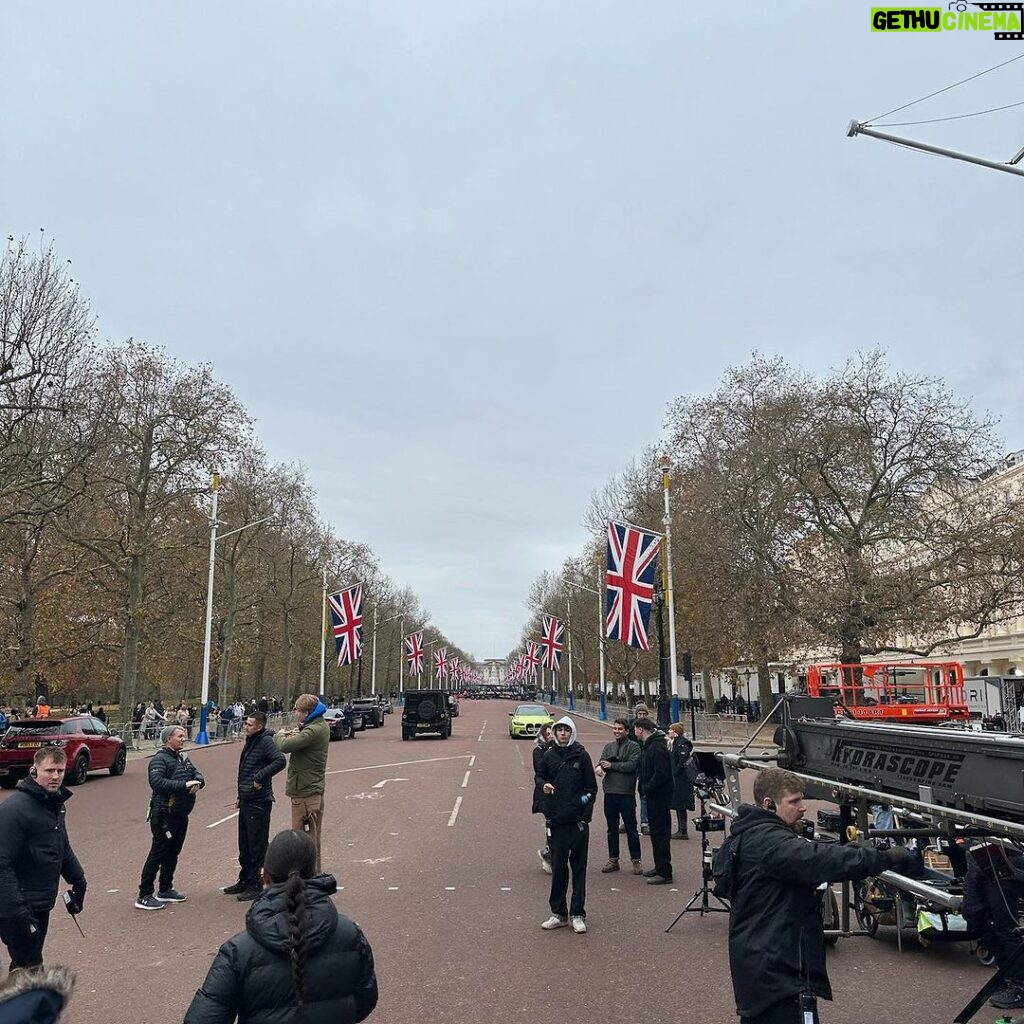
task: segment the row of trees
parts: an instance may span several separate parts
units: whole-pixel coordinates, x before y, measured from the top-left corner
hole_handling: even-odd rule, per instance
[[[257,442],[248,413],[208,366],[183,366],[146,344],[97,345],[89,305],[55,251],[11,241],[0,262],[0,599],[10,613],[2,618],[2,642],[14,676],[10,696],[31,694],[37,674],[49,679],[53,700],[115,699],[125,708],[150,695],[175,699],[199,693],[201,680],[207,576],[211,469],[222,473],[216,572],[212,694],[223,700],[266,692],[289,699],[300,689],[316,689],[319,682],[322,588],[364,581],[365,640],[369,652],[372,606],[378,604],[378,685],[398,686],[400,625],[422,629],[468,663],[474,659],[433,629],[414,592],[390,581],[367,546],[341,538],[317,511],[315,495],[301,467],[274,463]],[[327,691],[336,694],[369,686],[368,667],[336,668],[329,643]]]
[[[678,649],[691,649],[695,668],[715,673],[743,664],[756,666],[761,709],[772,707],[769,665],[819,659],[858,663],[867,656],[931,655],[1021,612],[1024,589],[1024,494],[993,481],[993,472],[1004,465],[993,424],[977,417],[941,380],[922,374],[892,373],[879,351],[854,356],[842,369],[819,380],[776,359],[757,358],[728,372],[712,395],[679,398],[669,406],[664,437],[592,498],[587,518],[596,540],[556,572],[541,575],[528,598],[533,616],[522,639],[538,635],[542,613],[562,614],[570,602],[575,670],[588,685],[596,675],[596,600],[578,590],[578,584],[593,585],[604,559],[604,520],[620,519],[662,532],[663,504],[660,457],[671,461],[673,570]],[[657,644],[650,654],[608,644],[608,674],[611,681],[658,678]]]

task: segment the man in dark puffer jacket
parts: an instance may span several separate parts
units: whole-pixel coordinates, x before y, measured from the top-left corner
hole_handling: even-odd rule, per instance
[[[326,874],[314,875],[316,851],[313,841],[300,830],[280,832],[269,845],[261,874],[268,887],[252,905],[246,917],[246,929],[223,944],[185,1016],[185,1024],[230,1024],[237,1019],[240,1024],[355,1024],[367,1018],[377,1004],[378,992],[371,947],[360,928],[336,909],[330,897],[337,889],[335,878]]]
[[[237,784],[239,871],[238,881],[224,889],[225,894],[235,894],[240,902],[250,901],[259,895],[261,869],[268,844],[271,812],[274,800],[272,777],[286,767],[286,756],[278,750],[273,740],[273,734],[266,729],[266,714],[254,712],[245,719],[246,739],[239,760]]]
[[[51,911],[55,903],[61,876],[71,884],[74,911],[80,912],[84,904],[86,881],[84,872],[70,844],[65,823],[65,804],[72,794],[63,784],[67,756],[62,748],[46,746],[35,753],[31,776],[20,781],[14,794],[0,806],[0,937],[9,950],[11,970],[40,965]]]

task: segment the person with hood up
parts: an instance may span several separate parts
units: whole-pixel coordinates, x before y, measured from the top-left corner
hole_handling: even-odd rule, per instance
[[[544,753],[553,742],[551,725],[545,723],[539,728],[532,753],[535,782],[531,812],[545,814],[546,810],[546,799],[542,787],[543,783],[539,779],[540,764]],[[550,848],[547,841],[548,829],[548,822],[545,816],[545,844],[538,851],[542,869],[547,875],[552,873]]]
[[[272,737],[277,749],[289,755],[285,791],[291,802],[291,828],[307,832],[314,843],[316,851],[316,873],[321,872],[321,837],[324,806],[325,777],[330,739],[329,725],[324,716],[327,707],[316,695],[306,693],[297,697],[294,706],[299,728],[279,731]]]
[[[260,875],[266,887],[246,914],[246,929],[222,944],[200,989],[196,993],[183,1021],[188,1024],[283,1024],[356,1024],[368,1018],[379,1000],[372,950],[361,928],[337,910],[330,897],[338,890],[334,876],[315,872],[317,852],[312,839],[302,831],[292,830],[279,833],[269,845]]]
[[[15,791],[0,807],[0,938],[9,951],[11,971],[40,966],[51,913],[56,901],[61,876],[71,884],[72,909],[78,914],[84,905],[86,886],[84,871],[71,846],[66,827],[66,801],[73,795],[65,785],[66,755],[62,748],[45,745],[35,753],[30,776],[19,781]]]
[[[597,792],[597,781],[592,761],[586,750],[576,740],[576,726],[566,715],[553,724],[554,741],[542,756],[536,779],[545,795],[552,866],[552,877],[549,900],[551,915],[541,926],[547,931],[571,924],[575,933],[587,932],[585,904],[589,830]],[[571,869],[572,879],[572,904],[567,907],[567,893]]]
[[[75,975],[66,965],[43,968],[16,970],[0,986],[0,1024],[57,1024],[73,992]]]
[[[761,770],[753,786],[754,805],[741,805],[730,829],[730,835],[714,858],[715,894],[730,900],[729,959],[737,1011],[743,1024],[798,1024],[805,1019],[800,1002],[820,997],[831,1000],[832,994],[827,973],[819,885],[826,882],[861,879],[888,869],[904,870],[913,857],[903,846],[883,851],[867,845],[814,842],[796,833],[805,811],[802,781],[780,768]]]
[[[640,793],[646,798],[654,867],[644,873],[649,885],[670,884],[674,878],[671,857],[671,804],[674,788],[670,753],[667,746],[665,733],[658,729],[655,721],[649,717],[639,717],[634,720],[634,732],[641,745],[641,756],[638,777]]]

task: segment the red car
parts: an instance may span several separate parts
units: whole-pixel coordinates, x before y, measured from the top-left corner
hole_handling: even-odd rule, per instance
[[[68,785],[78,785],[84,782],[89,771],[106,769],[115,777],[125,772],[127,752],[124,740],[111,734],[104,723],[90,715],[76,715],[62,718],[55,717],[12,720],[0,739],[0,787],[10,789],[29,773],[35,752],[41,747],[50,745],[63,748],[67,756],[67,769],[65,780]]]

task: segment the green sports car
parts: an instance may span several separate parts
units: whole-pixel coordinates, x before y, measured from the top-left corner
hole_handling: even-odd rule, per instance
[[[520,704],[514,712],[509,712],[509,738],[532,738],[537,736],[542,725],[553,723],[553,719],[544,706],[536,704]]]

